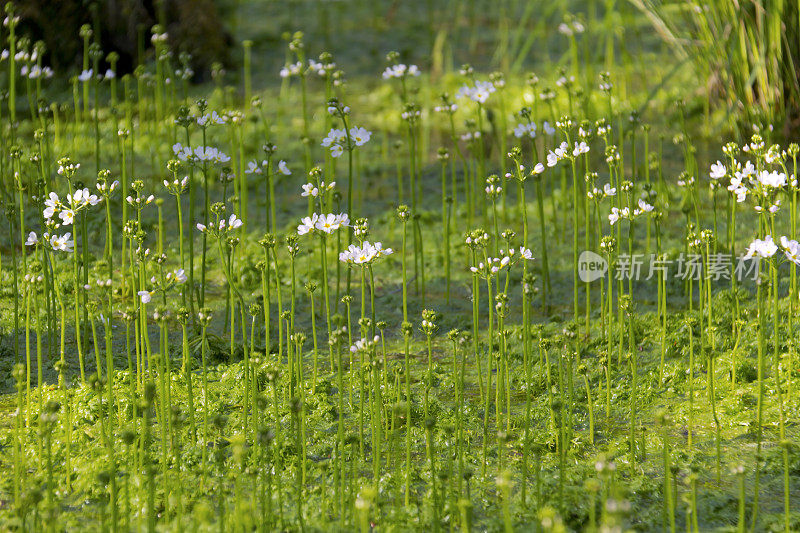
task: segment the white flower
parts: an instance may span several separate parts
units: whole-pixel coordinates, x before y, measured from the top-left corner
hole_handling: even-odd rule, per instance
[[[387,67],[382,74],[382,79],[387,80],[393,78],[402,78],[406,73],[408,69],[405,64],[398,64],[391,66]]]
[[[484,188],[487,195],[491,197],[499,195],[502,191],[502,187],[498,186],[494,184],[490,184]]]
[[[93,72],[92,68],[87,70],[83,70],[79,76],[78,75],[78,80],[82,82],[86,82],[90,80],[93,76]]]
[[[800,243],[795,240],[789,240],[783,235],[780,240],[780,244],[786,258],[790,261],[796,264],[800,265]]]
[[[334,229],[338,229],[341,227],[348,227],[350,222],[348,214],[341,213],[337,215],[336,214],[335,225]]]
[[[370,140],[371,132],[362,127],[354,127],[350,129],[350,136],[356,146],[361,146]]]
[[[743,177],[742,173],[738,172],[735,172],[733,178],[732,176],[730,180],[730,184],[727,188],[728,190],[737,196],[737,202],[740,203],[745,202],[748,190],[742,183]]]
[[[737,172],[730,180],[730,185],[727,187],[729,191],[735,191],[737,188],[742,187],[742,179],[741,174]]]
[[[327,72],[335,68],[335,63],[324,63],[318,62],[312,59],[309,59],[309,70],[316,73],[320,76],[326,76]]]
[[[62,225],[71,225],[74,220],[74,211],[71,209],[65,209],[59,212],[59,217],[62,221]]]
[[[526,260],[532,260],[533,258],[532,251],[529,249],[524,247],[520,247],[519,252],[521,257]]]
[[[207,146],[205,147],[201,146],[194,149],[193,155],[198,160],[203,161],[223,163],[230,161],[230,157],[216,148]],[[175,147],[173,145],[173,151],[175,151]]]
[[[490,95],[495,89],[492,83],[484,82],[477,82],[475,87],[472,91],[470,97],[474,101],[480,103],[485,103],[488,99]]]
[[[310,217],[305,217],[301,220],[301,224],[297,227],[297,233],[300,235],[304,235],[308,233],[313,232],[316,226],[319,216],[315,213]]]
[[[751,161],[747,161],[741,171],[741,175],[745,177],[748,177],[755,176],[757,172],[755,166]]]
[[[466,97],[469,98],[475,102],[483,104],[487,101],[489,97],[496,89],[492,83],[487,81],[479,81],[475,83],[474,87],[470,87],[466,85],[462,86],[456,94],[456,98]]]
[[[612,207],[611,212],[608,216],[609,221],[610,225],[614,225],[618,221],[622,219],[628,218],[630,213],[627,207],[620,209],[616,207]]]
[[[547,164],[550,168],[554,166],[560,161],[568,156],[569,145],[565,142],[563,142],[553,150],[549,151],[547,155]]]
[[[37,234],[35,232],[31,231],[29,234],[25,243],[26,246],[31,246],[37,244],[39,241]]]
[[[175,143],[172,147],[173,152],[178,159],[182,161],[186,161],[193,157],[193,153],[191,148],[187,146],[185,147],[179,143]]]
[[[545,166],[541,163],[537,163],[534,167],[532,173],[535,175],[542,174],[545,170]]]
[[[637,215],[652,212],[655,206],[650,205],[644,200],[640,198],[638,201],[638,209],[633,213]]]
[[[72,252],[73,250],[74,241],[70,240],[71,234],[69,232],[61,236],[52,235],[50,239],[50,244],[53,249],[61,251]]]
[[[149,291],[138,291],[137,295],[140,297],[142,303],[146,304],[150,302],[152,297],[152,293]]]
[[[180,283],[181,284],[186,282],[187,281],[187,277],[185,273],[184,269],[179,269],[175,271],[174,272],[174,276],[176,283]]]
[[[393,250],[390,248],[383,248],[383,246],[381,242],[374,242],[373,246],[379,256],[385,256],[393,254]]]
[[[238,218],[235,214],[231,214],[230,216],[227,224],[229,229],[237,229],[243,225],[243,224],[242,220]]]
[[[536,138],[536,128],[537,130],[536,123],[530,122],[528,123],[519,123],[514,129],[514,133],[515,137],[520,138],[527,136],[531,138]]]
[[[616,195],[616,188],[612,187],[611,187],[610,183],[606,183],[604,186],[603,190],[603,194],[608,197],[612,197]]]
[[[245,170],[245,174],[262,174],[262,169],[263,163],[259,163],[256,161],[249,161],[247,170]]]
[[[92,205],[96,205],[100,203],[100,197],[95,194],[91,194],[88,189],[83,189],[83,202]]]
[[[764,240],[756,239],[751,242],[744,257],[746,259],[750,259],[756,257],[767,258],[771,257],[776,253],[778,248],[775,244],[770,234]]]
[[[727,171],[725,166],[718,160],[716,163],[711,165],[710,178],[716,180],[725,177]]]
[[[337,144],[333,146],[332,146],[330,150],[330,153],[332,157],[336,158],[340,157],[343,153],[343,149],[341,145]]]
[[[346,132],[342,129],[332,128],[329,132],[327,136],[321,141],[321,146],[326,147],[330,147],[335,144],[342,142],[346,136]]]
[[[288,64],[280,70],[280,76],[283,78],[291,77],[292,76],[296,76],[300,74],[303,67],[303,64],[300,62],[292,64]]]
[[[336,215],[332,214],[328,214],[326,215],[322,215],[318,218],[314,228],[329,234],[338,228],[337,219]]]
[[[96,188],[102,193],[112,193],[118,188],[120,184],[118,180],[116,180],[109,184],[106,182],[100,182],[96,183]],[[183,179],[183,188],[188,182],[188,176]]]
[[[197,223],[196,226],[199,231],[204,232],[205,232],[207,228],[204,224],[200,223]]]
[[[313,197],[317,197],[319,193],[318,187],[313,186],[315,185],[311,183],[307,183],[302,186],[302,191],[301,196],[306,197],[310,196]]]
[[[204,114],[202,117],[198,117],[196,121],[199,126],[205,126],[208,122],[220,125],[225,124],[226,121],[224,117],[219,115],[216,111],[212,111],[212,113],[208,114]]]
[[[590,149],[589,150],[589,146],[584,142],[582,141],[579,143],[575,142],[575,146],[573,152],[573,156],[576,157],[582,154],[588,153]]]
[[[341,262],[356,264],[367,264],[371,263],[376,259],[383,256],[391,255],[394,251],[389,248],[383,248],[382,243],[378,242],[373,244],[368,241],[364,241],[360,246],[352,244],[344,251],[339,254],[339,258]]]
[[[543,124],[543,130],[548,136],[552,136],[555,132],[556,131],[546,120]]]
[[[278,170],[281,174],[286,175],[291,175],[291,172],[288,167],[286,162],[284,160],[280,160],[278,166]]]
[[[765,187],[772,188],[780,188],[785,186],[787,182],[785,173],[780,173],[776,171],[771,172],[764,170],[759,173],[757,177],[758,181]]]
[[[97,205],[101,200],[97,195],[91,194],[88,188],[79,189],[73,194],[72,201],[72,205],[78,207],[87,204],[93,206]]]
[[[43,212],[44,218],[48,220],[52,218],[56,211],[60,208],[61,204],[60,200],[58,196],[55,192],[50,192],[48,199],[44,200],[44,204],[46,207]]]

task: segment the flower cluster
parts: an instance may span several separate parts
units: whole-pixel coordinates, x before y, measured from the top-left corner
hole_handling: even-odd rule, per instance
[[[774,256],[778,249],[770,234],[763,239],[754,239],[750,244],[744,257],[746,259],[750,259],[755,257],[768,258]]]
[[[798,241],[789,239],[785,236],[781,236],[779,241],[780,245],[776,244],[770,234],[766,235],[764,239],[754,239],[749,245],[744,257],[745,259],[760,258],[767,259],[773,257],[779,250],[783,252],[786,259],[795,264],[800,265],[800,244]]]
[[[184,269],[171,270],[164,275],[163,281],[161,281],[155,276],[151,277],[151,283],[155,285],[155,288],[149,291],[138,291],[137,294],[140,298],[142,303],[146,304],[150,302],[154,293],[159,290],[165,292],[167,291],[176,285],[185,283],[187,279]]]
[[[644,214],[649,213],[654,211],[654,207],[643,199],[638,199],[638,206],[632,210],[628,207],[619,208],[615,207],[612,207],[611,212],[608,216],[609,224],[613,225],[617,222],[624,219],[632,220],[637,217]]]
[[[434,112],[439,113],[447,113],[452,115],[457,111],[458,107],[455,103],[450,101],[449,95],[447,93],[443,93],[440,97],[441,104],[436,106],[433,108]]]
[[[332,72],[336,68],[336,64],[331,59],[330,54],[322,54],[319,62],[312,59],[308,60],[308,71],[316,73],[319,77],[324,77]]]
[[[565,22],[563,22],[558,26],[558,32],[566,36],[571,36],[583,33],[585,29],[584,25],[576,19]]]
[[[326,234],[330,234],[342,227],[348,227],[350,222],[348,215],[344,213],[336,214],[324,214],[320,215],[315,213],[308,217],[304,217],[297,229],[297,233],[300,235],[310,234],[318,231]]]
[[[66,157],[58,160],[58,167],[57,171],[58,175],[61,175],[71,179],[80,168],[80,163],[76,163],[72,162],[70,158]]]
[[[224,125],[227,121],[226,117],[219,115],[215,110],[210,113],[206,113],[196,118],[196,122],[198,126],[204,127],[209,124]]]
[[[71,232],[68,232],[61,236],[45,232],[42,236],[41,240],[35,232],[31,231],[28,236],[25,242],[25,246],[34,246],[41,243],[42,244],[48,246],[53,250],[58,251],[73,252],[74,242],[71,238]]]
[[[421,72],[416,65],[395,64],[386,68],[382,74],[382,79],[387,80],[393,78],[404,78],[407,76],[419,76]]]
[[[287,78],[301,75],[303,71],[303,63],[298,61],[299,62],[288,64],[281,69],[279,74],[281,78]]]
[[[227,220],[224,218],[220,218],[216,224],[211,220],[207,226],[201,223],[196,224],[197,229],[204,233],[208,232],[215,235],[220,235],[239,228],[244,223],[235,214],[231,214]]]
[[[483,104],[487,101],[490,95],[496,91],[496,89],[493,83],[486,81],[476,81],[474,86],[463,85],[456,94],[456,98],[461,98],[466,97],[477,103]]]
[[[184,146],[180,143],[175,143],[172,148],[174,155],[180,160],[186,162],[200,162],[225,163],[230,161],[231,157],[214,147],[206,146],[199,146],[193,149],[188,146]]]
[[[370,264],[380,257],[391,255],[394,251],[390,248],[383,248],[382,243],[378,242],[372,243],[365,241],[360,245],[352,244],[344,251],[339,254],[339,260],[344,263],[361,265]]]
[[[85,83],[89,81],[93,78],[94,74],[93,69],[86,69],[88,70],[83,70],[78,76],[77,78],[79,82]]]
[[[380,336],[376,335],[371,339],[367,339],[363,338],[355,342],[350,348],[350,353],[366,352],[370,351],[380,340]]]
[[[484,278],[493,276],[497,274],[503,269],[508,267],[521,260],[532,260],[533,256],[531,250],[521,246],[518,250],[510,249],[507,253],[502,250],[499,251],[500,257],[488,257],[485,262],[479,262],[477,266],[470,267],[470,271],[474,274],[477,274]]]
[[[118,180],[113,180],[115,181],[109,183],[107,178],[111,175],[109,171],[102,171],[96,184],[96,187],[102,196],[107,197],[109,196],[118,188],[120,184]]]
[[[371,136],[371,132],[362,127],[352,127],[349,131],[349,136],[347,131],[343,129],[332,128],[326,137],[321,141],[321,146],[329,149],[332,157],[337,158],[342,155],[344,149],[351,149],[356,146],[362,146],[370,140]]]
[[[502,191],[501,181],[497,175],[492,175],[486,178],[486,183],[485,192],[489,198],[495,198],[499,196]]]
[[[797,188],[797,182],[796,176],[788,175],[784,162],[788,155],[797,155],[797,145],[790,145],[788,149],[783,150],[777,145],[772,145],[768,149],[760,135],[754,134],[750,142],[741,147],[741,151],[752,155],[768,166],[775,166],[771,169],[756,165],[750,161],[740,162],[734,157],[740,148],[735,143],[729,143],[723,148],[723,152],[731,159],[728,166],[719,161],[711,165],[709,175],[712,181],[712,185],[725,177],[729,178],[728,191],[735,195],[737,203],[744,203],[750,193],[755,200],[755,210],[760,213],[767,211],[774,213],[780,209],[780,200],[775,198],[777,192],[788,187]]]
[[[517,138],[527,137],[531,138],[535,138],[537,131],[537,125],[533,122],[523,122],[518,124],[514,129],[514,136]]]
[[[590,149],[585,141],[575,142],[572,152],[567,142],[563,142],[556,148],[548,152],[547,157],[547,166],[552,167],[556,166],[561,161],[568,159],[574,159],[580,156],[580,155],[588,153]]]
[[[137,209],[141,209],[145,206],[150,204],[155,200],[155,196],[151,194],[150,196],[144,197],[138,196],[134,197],[129,195],[126,199],[126,202],[132,206]]]
[[[177,196],[181,194],[185,190],[187,186],[190,178],[186,176],[180,180],[176,178],[172,181],[164,180],[163,183],[165,187],[172,194]]]
[[[587,191],[587,198],[592,199],[601,200],[608,197],[614,197],[616,194],[616,188],[612,187],[609,183],[606,183],[601,190],[596,187],[589,191]]]
[[[324,181],[321,181],[318,186],[310,182],[302,185],[302,191],[301,196],[305,197],[309,197],[317,198],[321,193],[327,192],[331,190],[336,186],[336,182],[334,181],[327,185]]]
[[[21,67],[20,73],[22,77],[26,77],[30,79],[40,79],[38,78],[48,79],[53,76],[53,71],[50,67],[46,66],[42,67],[38,65],[33,65],[29,67],[26,64]]]
[[[422,311],[422,316],[423,318],[420,325],[420,329],[425,335],[430,336],[438,329],[438,325],[436,323],[437,315],[435,311],[427,309]]]
[[[635,217],[636,216],[652,212],[654,210],[654,206],[648,203],[643,199],[640,198],[638,201],[638,207],[634,209],[633,213]]]
[[[483,247],[487,245],[489,240],[489,235],[485,230],[477,229],[470,232],[465,238],[465,243],[468,247],[472,248]]]
[[[89,206],[97,205],[101,200],[98,196],[90,193],[89,189],[85,188],[76,190],[72,195],[68,194],[66,198],[66,202],[62,203],[58,195],[54,192],[50,192],[48,197],[44,202],[45,208],[43,211],[45,222],[48,226],[56,227],[72,225],[75,215],[80,211]],[[54,222],[53,219],[56,213],[61,222]]]

